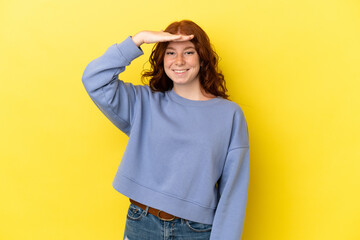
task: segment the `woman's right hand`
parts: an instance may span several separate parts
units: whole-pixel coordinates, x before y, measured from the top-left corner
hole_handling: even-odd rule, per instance
[[[142,31],[131,37],[134,42],[138,47],[144,43],[148,43],[146,44],[153,43],[161,42],[176,41],[186,41],[190,40],[195,36],[193,35],[186,35],[172,34],[167,32],[161,31]]]

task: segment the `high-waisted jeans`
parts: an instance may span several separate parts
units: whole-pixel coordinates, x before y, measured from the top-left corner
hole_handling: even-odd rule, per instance
[[[169,221],[164,221],[135,205],[131,203],[128,210],[126,223],[124,235],[124,240],[209,240],[212,226],[213,225],[200,223],[180,218]]]

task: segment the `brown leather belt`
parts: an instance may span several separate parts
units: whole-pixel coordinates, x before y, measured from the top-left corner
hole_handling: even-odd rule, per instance
[[[180,218],[173,215],[167,213],[163,211],[153,208],[149,207],[148,212],[153,215],[164,221],[171,221],[175,219],[176,219]],[[147,206],[135,201],[132,199],[130,199],[130,202],[144,210],[146,210],[146,208]]]

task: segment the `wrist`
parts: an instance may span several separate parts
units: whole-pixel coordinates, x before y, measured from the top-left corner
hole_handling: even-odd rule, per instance
[[[142,38],[141,37],[141,32],[138,33],[133,36],[131,36],[131,37],[133,41],[136,45],[138,47],[139,47],[144,43]]]

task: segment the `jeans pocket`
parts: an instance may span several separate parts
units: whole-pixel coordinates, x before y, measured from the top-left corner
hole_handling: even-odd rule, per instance
[[[137,206],[131,203],[128,210],[127,217],[128,219],[133,220],[140,220],[142,218],[143,214],[142,214],[144,210]]]
[[[186,225],[193,231],[198,232],[207,232],[211,231],[212,227],[212,225],[210,224],[206,224],[192,221],[188,220],[185,220]]]

